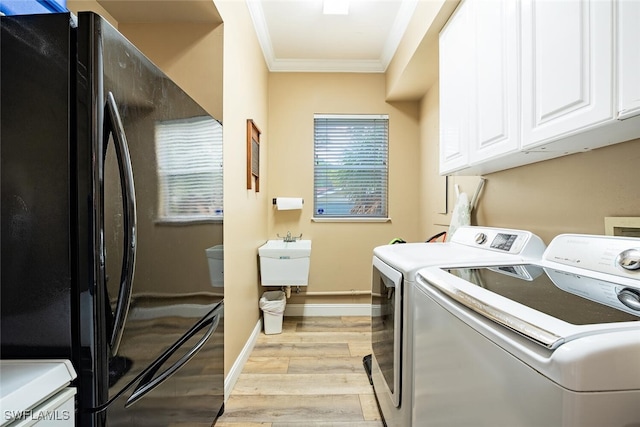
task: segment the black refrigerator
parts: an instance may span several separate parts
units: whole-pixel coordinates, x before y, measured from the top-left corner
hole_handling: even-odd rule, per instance
[[[77,16],[67,13],[0,17],[0,136],[1,208],[0,357],[4,359],[71,359],[77,373],[76,421],[79,426],[148,426],[211,425],[224,409],[224,338],[222,126],[100,16],[84,11]]]

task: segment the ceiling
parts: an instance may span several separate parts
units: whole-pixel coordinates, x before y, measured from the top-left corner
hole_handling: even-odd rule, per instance
[[[246,0],[266,61],[270,71],[291,72],[384,72],[393,56],[419,0],[332,0],[348,5],[348,15],[323,15],[323,0]]]
[[[119,22],[153,22],[172,21],[222,23],[221,19],[214,5],[216,1],[246,1],[269,71],[297,72],[385,72],[407,27],[418,2],[431,0],[162,0],[96,0]],[[337,3],[348,8],[347,15],[323,14],[323,6],[326,1]]]

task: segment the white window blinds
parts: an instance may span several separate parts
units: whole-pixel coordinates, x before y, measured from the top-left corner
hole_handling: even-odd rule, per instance
[[[155,129],[156,155],[158,164],[159,200],[159,220],[164,221],[184,222],[223,219],[223,168],[222,145],[222,124],[210,117],[197,117],[156,123]]]
[[[314,115],[314,217],[321,218],[387,218],[388,168],[388,115]]]

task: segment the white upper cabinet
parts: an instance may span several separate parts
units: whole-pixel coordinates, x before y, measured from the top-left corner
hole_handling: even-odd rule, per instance
[[[473,88],[475,100],[472,105],[472,132],[469,150],[471,163],[480,162],[518,150],[520,138],[519,134],[520,126],[519,122],[520,104],[519,100],[518,33],[518,2],[511,0],[484,0],[470,2],[475,20],[475,50],[472,58],[474,65],[474,77]]]
[[[473,73],[471,60],[474,49],[474,33],[471,13],[468,1],[461,4],[440,34],[439,45],[439,63],[440,107],[440,173],[445,174],[462,168],[468,165],[468,148],[469,138],[472,131],[470,118],[472,101],[472,93]]]
[[[445,174],[494,157],[519,149],[519,110],[518,87],[519,83],[517,45],[517,3],[512,0],[465,0],[458,8],[440,35],[440,138],[440,173]]]
[[[545,151],[562,155],[593,149],[638,138],[640,133],[640,0],[522,0],[522,148],[530,153]]]
[[[522,7],[522,148],[527,149],[576,133],[614,118],[613,67],[613,4],[611,0],[522,0]]]
[[[440,113],[441,133],[440,174],[484,174],[640,138],[640,0],[463,0],[440,34]]]
[[[619,57],[618,66],[618,77],[619,81],[618,88],[618,119],[624,119],[638,115],[640,115],[640,1],[636,0],[619,0],[617,13],[618,19],[618,53]]]

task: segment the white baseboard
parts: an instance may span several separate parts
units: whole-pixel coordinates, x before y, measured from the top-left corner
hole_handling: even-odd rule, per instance
[[[261,316],[241,352],[236,359],[233,365],[225,378],[224,385],[224,401],[226,403],[251,353],[262,330],[262,318]]]
[[[286,304],[285,309],[284,316],[351,316],[371,316],[371,304]]]

